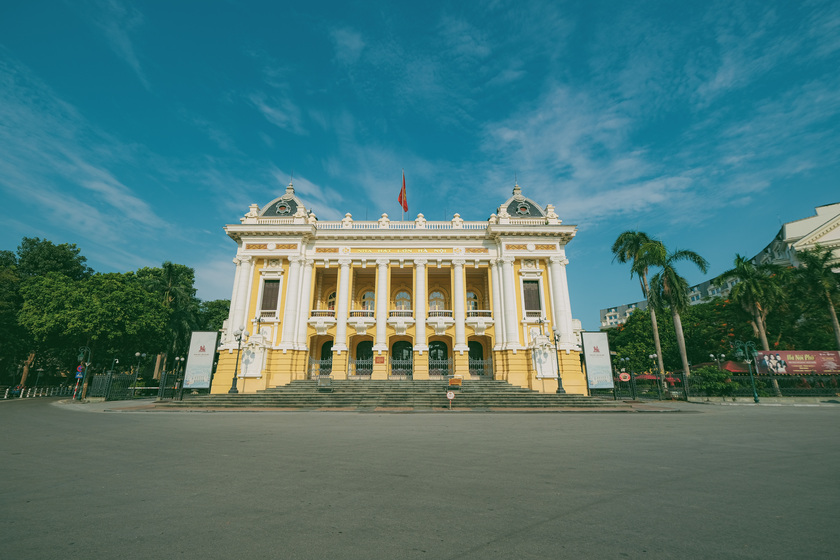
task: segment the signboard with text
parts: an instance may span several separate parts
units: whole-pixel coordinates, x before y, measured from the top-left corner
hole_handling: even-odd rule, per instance
[[[183,387],[186,389],[194,389],[209,388],[211,379],[215,354],[216,350],[217,332],[193,332],[191,340],[189,352],[187,357],[184,382]]]
[[[759,375],[835,375],[840,374],[840,351],[758,351],[756,359],[756,369]]]
[[[589,389],[612,389],[614,386],[607,334],[599,332],[581,332]]]

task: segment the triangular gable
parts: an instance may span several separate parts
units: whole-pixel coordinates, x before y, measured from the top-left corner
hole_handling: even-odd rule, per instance
[[[837,246],[840,242],[840,212],[838,214],[820,225],[797,241],[793,245],[797,251],[807,250],[817,244],[828,247]]]

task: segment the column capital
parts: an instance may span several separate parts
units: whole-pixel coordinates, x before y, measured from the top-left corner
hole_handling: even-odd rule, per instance
[[[347,267],[349,267],[352,263],[352,259],[340,259],[339,258],[338,263],[342,268]]]
[[[381,258],[376,260],[376,264],[380,267],[386,267],[390,262],[390,260],[385,258]]]
[[[240,264],[249,264],[253,259],[253,257],[245,255],[241,256],[237,256],[234,260],[235,263]]]
[[[301,256],[297,255],[292,255],[287,257],[290,262],[293,263],[298,262],[298,263],[304,260],[305,259]]]
[[[562,266],[567,266],[565,265],[569,264],[569,260],[565,257],[554,256],[549,258],[549,262],[553,264],[558,264]]]
[[[314,259],[306,258],[304,260],[304,265],[307,267],[313,267],[315,263],[315,261]]]
[[[502,265],[503,264],[511,264],[515,261],[515,257],[509,256],[504,256],[499,259]]]
[[[452,264],[457,267],[462,267],[466,264],[466,260],[462,259],[452,259]]]
[[[414,261],[413,261],[415,266],[424,266],[429,262],[427,261],[429,260],[420,258],[421,259],[414,259]]]

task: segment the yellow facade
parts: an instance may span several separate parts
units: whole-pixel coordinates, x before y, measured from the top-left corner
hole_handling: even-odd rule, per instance
[[[374,222],[354,222],[349,214],[341,222],[323,222],[307,211],[290,186],[286,194],[262,208],[254,204],[239,224],[227,226],[226,231],[238,244],[236,272],[230,314],[223,330],[221,352],[211,392],[230,392],[236,372],[236,391],[254,392],[325,374],[335,379],[382,379],[493,378],[541,392],[556,392],[558,367],[566,393],[587,394],[585,378],[581,370],[577,337],[573,330],[565,272],[565,246],[575,234],[575,227],[563,225],[550,206],[543,209],[518,191],[485,222],[466,222],[457,215],[447,222],[427,222],[421,214],[412,222],[390,222],[386,215]],[[542,357],[549,355],[557,358],[548,365]]]

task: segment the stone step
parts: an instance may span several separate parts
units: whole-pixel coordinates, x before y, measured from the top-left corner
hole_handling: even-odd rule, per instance
[[[316,380],[298,380],[286,385],[248,394],[228,394],[188,397],[183,401],[170,403],[173,407],[268,408],[360,408],[383,407],[448,408],[449,403],[445,395],[448,385],[447,380],[332,380],[331,385],[332,392],[319,392]],[[465,380],[463,386],[455,391],[456,395],[452,408],[546,408],[569,407],[581,408],[600,407],[627,407],[623,402],[600,398],[565,394],[544,394],[511,385],[505,381],[486,379]]]

